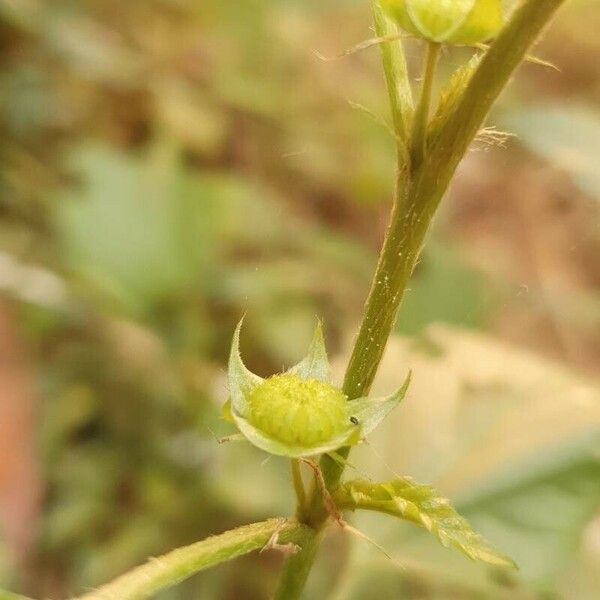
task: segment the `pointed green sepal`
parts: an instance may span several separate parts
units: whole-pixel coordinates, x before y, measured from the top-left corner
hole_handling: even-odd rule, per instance
[[[240,355],[240,334],[243,323],[243,318],[239,323],[234,333],[229,361],[228,378],[230,397],[231,410],[230,412],[234,414],[245,415],[248,409],[247,400],[248,397],[256,387],[263,383],[263,379],[249,371],[245,366]]]
[[[431,487],[414,483],[411,479],[406,477],[382,483],[375,483],[364,480],[355,480],[341,484],[333,494],[333,499],[341,510],[354,510],[361,509],[385,513],[410,521],[424,528],[436,537],[443,546],[456,548],[471,559],[502,567],[516,568],[514,561],[495,550],[482,536],[475,532],[467,520],[458,513],[446,499],[442,497]]]
[[[371,433],[405,397],[411,382],[412,372],[409,372],[401,388],[393,394],[384,398],[362,398],[348,402],[349,419],[355,424],[358,435],[352,436],[356,443],[365,436]]]
[[[296,365],[288,370],[286,373],[296,375],[302,379],[314,379],[324,382],[330,382],[331,378],[331,370],[326,349],[323,333],[322,323],[318,320],[308,352],[305,358]]]

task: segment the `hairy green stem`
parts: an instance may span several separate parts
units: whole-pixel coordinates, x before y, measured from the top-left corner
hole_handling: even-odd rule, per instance
[[[300,520],[304,518],[306,507],[306,493],[303,480],[302,478],[301,467],[299,459],[291,459],[292,480],[297,500],[297,516]]]
[[[160,591],[171,587],[200,571],[226,561],[265,547],[276,534],[277,545],[294,544],[308,551],[315,543],[315,532],[293,519],[271,519],[264,522],[248,525],[176,550],[161,557],[152,559],[146,564],[128,573],[108,584],[83,596],[78,600],[143,600]]]
[[[281,572],[276,591],[274,595],[274,600],[292,600],[298,598],[305,586],[317,553],[323,534],[323,528],[309,530],[313,533],[306,540],[301,549],[298,553],[291,556],[285,561]]]
[[[387,89],[393,125],[398,151],[398,161],[405,160],[406,145],[411,125],[414,108],[412,94],[406,61],[401,44],[396,42],[381,44],[381,52],[384,75]],[[376,35],[381,38],[398,34],[398,29],[391,21],[387,19],[379,3],[375,1],[371,3],[374,26]]]
[[[404,168],[400,151],[396,195],[390,223],[365,309],[364,315],[345,376],[343,389],[350,399],[368,394],[381,360],[408,282],[418,258],[431,221],[456,169],[483,123],[491,107],[528,51],[564,0],[525,0],[487,52],[432,148],[428,147],[422,162],[411,172]],[[285,563],[276,598],[290,600],[300,599],[309,572],[316,555],[316,549],[312,544]],[[313,487],[306,522],[319,533],[328,519],[319,490]],[[395,126],[398,121],[397,114],[400,103],[398,91],[399,73],[393,71],[395,65],[387,59],[385,51],[383,61]],[[332,490],[338,485],[344,469],[343,465],[325,455],[320,462],[326,486]],[[377,0],[373,0],[376,28],[381,14]],[[349,447],[337,452],[344,460],[349,455]],[[300,578],[291,575],[292,568],[303,574]],[[315,544],[319,544],[319,537],[315,535]]]
[[[412,146],[411,151],[413,168],[418,168],[425,156],[426,148],[426,141],[433,87],[437,63],[441,49],[441,44],[433,42],[427,42],[427,48],[423,70],[423,82],[419,102],[414,117],[412,133]]]

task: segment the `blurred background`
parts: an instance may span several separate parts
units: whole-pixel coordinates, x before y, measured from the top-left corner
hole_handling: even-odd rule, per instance
[[[250,368],[266,376],[298,360],[306,349],[317,314],[326,322],[328,343],[341,372],[357,325],[388,217],[393,179],[393,142],[388,131],[386,98],[377,48],[327,63],[315,53],[331,57],[372,36],[366,0],[0,0],[0,585],[41,598],[65,598],[97,586],[147,558],[234,526],[292,510],[287,464],[242,444],[218,445],[215,438],[229,431],[218,415],[226,393],[224,367],[234,324],[247,313],[243,350]],[[373,515],[356,522],[395,557],[393,564],[371,547],[332,531],[306,597],[315,598],[590,600],[600,597],[600,50],[600,3],[596,0],[570,0],[535,53],[561,69],[525,64],[489,120],[512,138],[475,143],[440,213],[404,304],[375,391],[389,393],[412,367],[416,379],[406,402],[355,457],[350,474],[392,478],[395,471],[436,485],[502,550],[520,562],[519,573],[496,572],[438,547],[420,530]],[[245,558],[197,576],[160,599],[264,600],[274,584],[280,559],[270,554]],[[465,49],[445,53],[441,70],[448,75],[470,55]],[[416,73],[421,47],[410,40],[406,54]]]

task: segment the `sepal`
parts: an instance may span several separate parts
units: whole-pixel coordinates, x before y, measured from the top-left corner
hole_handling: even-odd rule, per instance
[[[296,365],[288,370],[286,373],[296,375],[302,379],[314,379],[324,382],[330,382],[331,378],[331,368],[329,362],[323,334],[322,322],[319,320],[316,325],[312,340],[306,357]]]
[[[396,408],[405,397],[411,382],[412,373],[410,371],[401,388],[396,392],[387,397],[381,398],[362,398],[348,402],[349,419],[358,423],[358,430],[360,431],[359,440],[368,435],[387,417],[394,408]]]
[[[247,397],[256,387],[264,382],[262,378],[249,371],[245,366],[242,360],[240,352],[240,334],[243,323],[243,318],[237,326],[233,337],[229,360],[228,379],[232,414],[247,415]]]

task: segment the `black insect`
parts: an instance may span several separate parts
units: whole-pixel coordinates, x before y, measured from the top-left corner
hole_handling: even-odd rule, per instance
[[[350,419],[351,423],[355,425],[359,425],[360,423],[359,419],[357,417],[353,416],[351,416]]]

